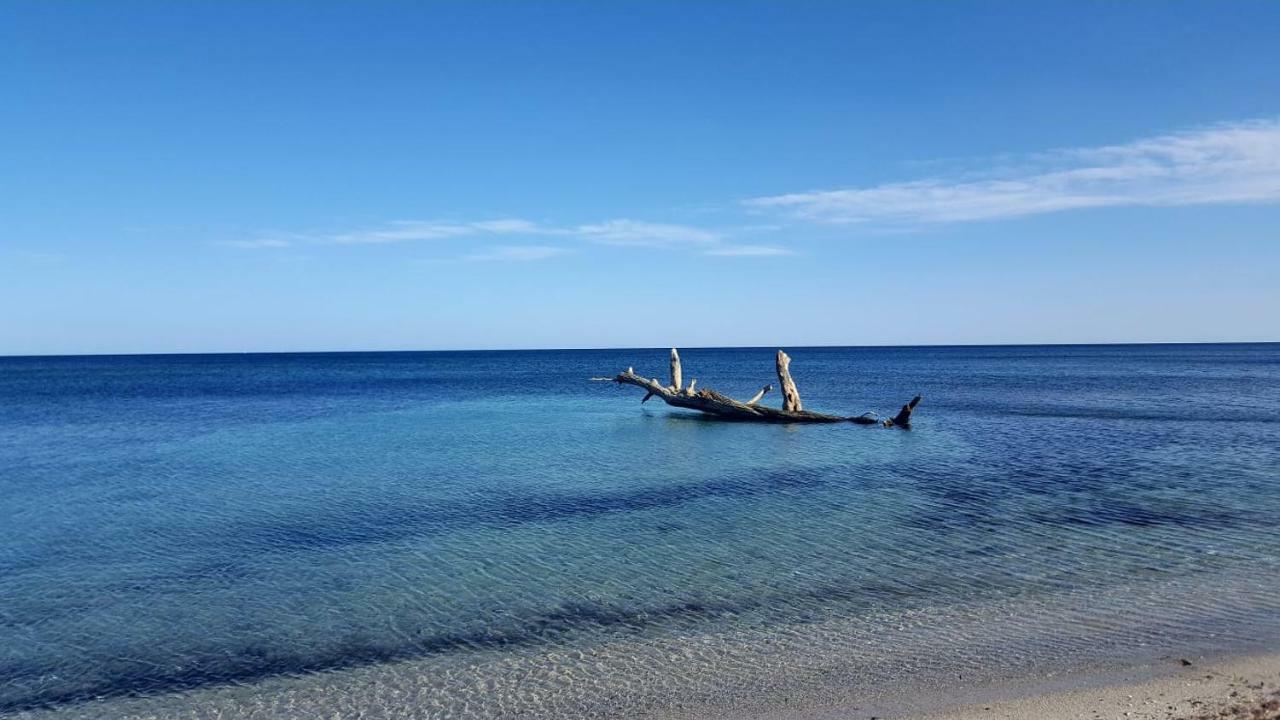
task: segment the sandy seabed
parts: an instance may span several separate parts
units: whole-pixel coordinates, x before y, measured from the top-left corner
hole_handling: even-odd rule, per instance
[[[619,708],[616,717],[642,717],[665,720],[909,720],[1168,720],[1275,720],[1280,718],[1280,652],[1214,660],[1163,660],[1158,663],[1102,672],[1066,673],[1057,677],[1000,682],[990,680],[933,693],[914,687],[908,692],[888,688],[873,701],[836,691],[754,709],[748,704],[710,712],[705,709],[630,713]],[[68,714],[64,709],[20,713],[14,718],[76,717],[113,718],[232,718],[306,717],[339,719],[384,717],[425,718],[449,717],[454,713],[426,706],[406,696],[403,703],[388,706],[385,694],[377,705],[364,707],[346,702],[334,705],[323,696],[345,689],[321,683],[300,694],[283,679],[279,687],[255,687],[249,698],[232,688],[218,689],[201,701],[203,691],[166,697],[121,699],[82,705]],[[493,717],[538,718],[551,716],[513,709]]]
[[[596,641],[443,653],[418,658],[137,697],[119,696],[11,713],[5,720],[299,720],[359,718],[363,720],[469,720],[646,718],[656,720],[866,720],[871,717],[964,720],[975,718],[1272,718],[1268,693],[1280,686],[1280,617],[1269,583],[1247,573],[1238,577],[1219,576],[1211,585],[1198,578],[1091,590],[783,624],[743,624],[741,617],[720,628],[670,628],[656,635],[641,631]],[[1239,705],[1237,715],[1219,714]]]
[[[1014,682],[1005,686],[989,684],[953,690],[945,696],[925,694],[899,698],[897,702],[882,700],[874,708],[852,697],[828,697],[817,706],[767,709],[757,712],[742,709],[726,714],[670,716],[670,720],[860,720],[1135,720],[1280,720],[1280,653],[1201,662],[1177,661],[1101,673],[1067,674],[1050,680]],[[934,706],[933,710],[907,710],[902,708]]]

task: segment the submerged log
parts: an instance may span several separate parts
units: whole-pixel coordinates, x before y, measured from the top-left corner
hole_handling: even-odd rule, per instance
[[[894,418],[881,422],[871,413],[851,417],[813,412],[803,410],[796,385],[789,372],[790,358],[780,349],[776,355],[776,368],[783,395],[783,405],[781,409],[760,405],[759,401],[773,388],[768,384],[746,402],[735,400],[710,389],[695,390],[697,379],[691,380],[687,388],[681,388],[681,367],[678,352],[674,347],[671,351],[671,385],[664,385],[659,380],[638,375],[632,367],[613,377],[599,377],[592,380],[610,381],[638,387],[646,391],[642,404],[656,395],[670,406],[694,410],[725,419],[747,421],[781,423],[827,423],[850,422],[857,424],[909,428],[911,414],[922,398],[918,395],[900,410]]]

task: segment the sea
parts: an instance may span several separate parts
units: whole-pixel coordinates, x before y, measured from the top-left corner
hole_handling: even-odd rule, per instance
[[[665,379],[669,349],[0,357],[0,716],[27,718],[480,718],[745,717],[755,710],[831,702],[892,709],[909,688],[968,688],[1072,671],[1280,649],[1280,344],[943,347],[788,347],[805,409],[889,417],[916,393],[924,396],[910,427],[764,424],[723,421],[663,405],[634,387],[590,380],[625,370]],[[774,378],[774,348],[681,348],[685,380],[746,399]]]

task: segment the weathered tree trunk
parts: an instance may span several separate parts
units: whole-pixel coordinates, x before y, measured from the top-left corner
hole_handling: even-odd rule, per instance
[[[780,349],[776,355],[776,370],[779,381],[779,385],[783,394],[783,410],[787,412],[799,412],[803,409],[797,388],[789,372],[790,357]]]
[[[671,385],[663,385],[660,381],[636,374],[632,367],[612,378],[600,377],[593,380],[606,380],[636,386],[646,391],[642,404],[655,395],[671,406],[695,410],[726,419],[762,422],[787,423],[825,423],[852,422],[858,424],[909,428],[910,415],[922,398],[917,396],[900,410],[893,419],[881,422],[871,414],[850,417],[803,411],[797,387],[789,373],[790,358],[780,349],[776,357],[776,367],[783,394],[783,408],[779,409],[757,404],[773,387],[767,385],[746,402],[737,401],[710,389],[695,390],[696,379],[691,380],[687,388],[681,387],[681,367],[678,353],[674,347],[671,351]]]

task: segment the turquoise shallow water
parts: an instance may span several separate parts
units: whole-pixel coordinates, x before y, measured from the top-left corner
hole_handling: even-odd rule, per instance
[[[1053,657],[1113,659],[1186,643],[1206,651],[1277,646],[1280,617],[1280,344],[1257,345],[951,348],[788,348],[806,407],[852,415],[871,409],[888,414],[918,391],[926,396],[911,432],[852,426],[777,426],[716,422],[640,400],[639,391],[586,380],[634,365],[641,374],[665,375],[666,350],[0,358],[0,714],[41,709],[75,714],[120,697],[168,693],[411,666],[428,684],[415,702],[439,716],[586,715],[591,702],[623,715],[665,696],[707,700],[729,686],[749,693],[774,649],[780,687],[815,681],[794,666],[797,649],[871,682],[907,670],[947,673],[960,666],[1028,666]],[[772,349],[686,349],[685,377],[735,396],[747,397],[772,377]],[[497,692],[517,671],[549,674],[521,691]],[[569,703],[557,669],[594,689]]]

